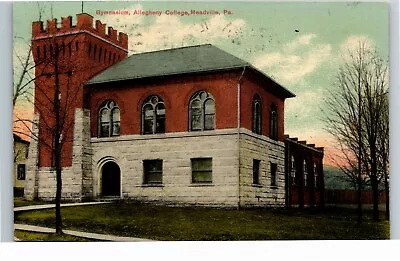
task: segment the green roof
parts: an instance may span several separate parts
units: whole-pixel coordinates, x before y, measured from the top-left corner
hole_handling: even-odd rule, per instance
[[[129,80],[162,76],[201,72],[215,71],[247,67],[255,70],[264,76],[273,81],[273,80],[253,67],[247,62],[216,47],[210,44],[184,47],[136,54],[124,59],[118,63],[110,67],[97,75],[88,81],[87,85],[110,82],[125,80]],[[294,94],[277,84],[282,88],[287,97],[294,97]]]

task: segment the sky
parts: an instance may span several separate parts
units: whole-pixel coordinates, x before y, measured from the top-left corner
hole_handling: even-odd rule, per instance
[[[388,4],[368,2],[361,3],[345,2],[290,3],[254,2],[151,2],[145,1],[113,2],[84,2],[83,10],[104,23],[129,35],[129,54],[200,44],[210,43],[250,63],[263,72],[294,93],[297,97],[285,100],[285,134],[325,147],[325,164],[333,165],[331,158],[337,147],[332,137],[326,132],[323,120],[325,115],[324,106],[329,90],[333,85],[339,66],[343,63],[345,55],[355,49],[359,41],[367,43],[370,48],[376,48],[381,57],[389,59],[389,43]],[[15,55],[23,56],[27,50],[31,35],[31,22],[38,20],[39,8],[37,2],[15,2],[13,12],[14,50],[14,80],[19,71]],[[81,13],[81,2],[40,2],[39,6],[43,11],[42,20],[56,18],[61,22],[61,17],[72,16],[75,24],[77,13]],[[30,104],[21,102],[15,112],[29,118],[34,108]],[[211,10],[213,14],[197,15],[167,15],[166,11],[173,12],[175,10],[180,12],[194,10],[198,11]],[[134,10],[151,11],[161,11],[162,15],[135,15]],[[101,14],[106,11],[129,10],[130,15]]]

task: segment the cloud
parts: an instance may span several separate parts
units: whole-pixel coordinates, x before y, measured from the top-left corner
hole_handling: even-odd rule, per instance
[[[315,89],[311,90],[307,90],[302,92],[297,93],[295,98],[291,99],[287,99],[285,102],[285,114],[295,118],[295,120],[301,122],[304,126],[309,127],[308,123],[304,124],[304,120],[308,119],[311,117],[316,117],[316,115],[320,115],[319,111],[324,100],[324,93],[322,89]]]
[[[312,44],[312,40],[317,37],[315,34],[306,34],[298,37],[293,41],[283,45],[280,51],[266,54],[253,60],[253,64],[278,80],[285,84],[294,84],[299,83],[308,75],[315,71],[321,64],[329,59],[332,55],[332,49],[330,44]]]
[[[360,48],[360,44],[364,45],[365,48],[371,50],[373,49],[374,45],[372,41],[367,36],[363,35],[350,35],[340,46],[340,52],[344,54],[345,53],[351,52],[355,52]]]
[[[112,25],[115,29],[127,33],[129,37],[129,52],[134,53],[191,45],[209,43],[220,39],[235,38],[245,28],[246,22],[242,19],[228,20],[224,15],[214,15],[209,18],[196,23],[184,23],[182,17],[162,14],[161,16],[156,16],[152,23],[148,24],[149,20],[145,20],[145,16],[122,16],[117,18],[112,16],[108,16],[104,19],[106,23]],[[143,10],[142,5],[138,4],[127,8],[127,10]]]

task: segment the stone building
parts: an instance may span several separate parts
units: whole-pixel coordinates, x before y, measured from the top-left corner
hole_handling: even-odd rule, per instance
[[[218,206],[227,207],[282,206],[288,203],[288,194],[285,159],[284,112],[284,100],[296,96],[250,64],[212,45],[199,45],[137,54],[127,57],[128,36],[109,27],[106,35],[105,25],[98,21],[93,25],[93,18],[87,14],[77,14],[77,25],[71,26],[72,17],[63,18],[59,29],[55,19],[48,21],[46,30],[41,22],[34,22],[32,39],[33,55],[37,65],[35,87],[35,120],[38,124],[33,131],[39,138],[39,142],[31,141],[25,196],[51,200],[55,197],[56,186],[51,147],[53,137],[47,126],[55,125],[48,97],[54,96],[54,86],[57,80],[61,85],[60,103],[65,112],[63,122],[66,127],[62,134],[63,198],[79,201],[108,198],[129,199],[166,204]],[[322,174],[322,159],[316,161]]]
[[[15,197],[20,197],[24,195],[24,189],[26,174],[26,162],[28,155],[29,141],[19,135],[14,133],[13,136],[13,143],[14,161],[13,159],[14,165],[14,180],[13,193]]]

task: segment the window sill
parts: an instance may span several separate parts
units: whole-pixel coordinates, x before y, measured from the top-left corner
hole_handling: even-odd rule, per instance
[[[209,187],[216,186],[212,183],[192,183],[188,186],[191,187]]]
[[[261,188],[264,186],[260,184],[253,184],[250,186],[255,187]]]
[[[164,184],[160,184],[154,183],[156,184],[142,184],[141,187],[164,187]]]

